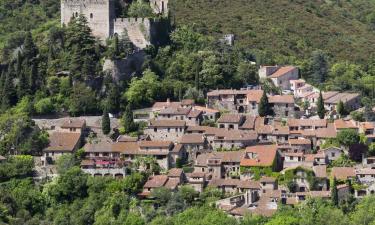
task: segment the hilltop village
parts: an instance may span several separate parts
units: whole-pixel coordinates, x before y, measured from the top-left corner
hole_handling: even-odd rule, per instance
[[[374,166],[375,158],[366,154],[367,146],[375,141],[375,122],[359,122],[339,113],[342,106],[347,110],[353,111],[360,110],[360,95],[355,93],[322,92],[299,78],[298,68],[291,66],[261,66],[258,75],[271,79],[275,86],[281,89],[284,94],[278,95],[266,94],[261,86],[238,90],[230,89],[213,90],[207,93],[206,105],[201,105],[190,99],[174,101],[155,102],[151,108],[139,109],[132,112],[132,123],[142,121],[145,125],[141,135],[117,135],[114,140],[103,135],[100,117],[65,118],[56,120],[40,119],[36,120],[38,125],[49,132],[50,144],[43,152],[40,163],[42,168],[48,168],[46,176],[56,176],[52,165],[61,155],[74,154],[78,151],[83,151],[83,158],[80,165],[82,170],[92,176],[108,176],[121,179],[127,176],[135,166],[139,170],[146,170],[153,165],[158,167],[156,174],[150,176],[138,196],[143,199],[152,198],[153,189],[164,188],[174,191],[185,185],[190,185],[196,192],[203,192],[205,188],[214,187],[222,191],[227,197],[216,202],[217,207],[234,216],[240,217],[250,212],[270,217],[280,204],[294,205],[312,196],[331,200],[333,188],[337,189],[338,201],[344,201],[353,192],[356,199],[375,192]],[[321,119],[317,113],[322,102],[325,109]],[[119,127],[116,119],[112,118],[111,123],[113,130]],[[300,106],[297,102],[310,102],[309,106]]]
[[[291,63],[279,64],[257,59],[257,55],[236,47],[236,34],[230,33],[220,34],[219,38],[207,37],[186,26],[176,28],[171,16],[169,0],[129,1],[101,0],[61,0],[60,30],[56,28],[48,34],[48,47],[37,49],[29,32],[24,44],[12,53],[17,59],[5,66],[0,65],[0,85],[2,89],[0,101],[1,119],[0,125],[0,175],[0,181],[12,194],[0,195],[0,220],[17,224],[25,222],[13,218],[36,218],[40,221],[54,220],[53,224],[147,224],[168,224],[159,222],[190,209],[214,212],[217,220],[242,222],[244,218],[259,219],[264,224],[284,209],[295,209],[304,204],[321,204],[346,214],[360,201],[375,193],[375,120],[374,91],[369,87],[372,76],[366,73],[361,78],[357,67],[347,64],[340,64],[329,73],[344,74],[348,70],[354,74],[351,81],[338,80],[336,85],[334,78],[328,77],[328,58],[320,51],[314,56],[319,65],[302,66]],[[30,199],[22,192],[32,186],[39,197]],[[77,223],[74,211],[86,217]],[[350,83],[362,79],[368,79],[368,84]],[[30,200],[16,201],[18,195]],[[330,86],[323,86],[330,78]],[[15,79],[11,78],[15,74],[21,74]]]

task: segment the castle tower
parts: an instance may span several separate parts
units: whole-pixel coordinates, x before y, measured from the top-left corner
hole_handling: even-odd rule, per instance
[[[115,13],[114,2],[113,0],[61,0],[61,24],[68,24],[72,17],[76,17],[82,14],[87,18],[88,24],[91,29],[92,29],[93,35],[103,40],[109,37],[113,32],[113,21],[115,17]]]

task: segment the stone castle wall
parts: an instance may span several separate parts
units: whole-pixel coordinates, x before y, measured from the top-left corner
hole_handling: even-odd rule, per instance
[[[141,49],[145,48],[146,46],[150,44],[151,36],[151,20],[147,18],[118,18],[114,20],[114,29],[113,34],[117,34],[121,36],[125,29],[126,30],[129,37],[129,38],[135,46]]]
[[[114,8],[114,4],[113,0],[61,0],[61,24],[68,24],[71,18],[76,17],[82,14],[86,17],[89,25],[92,30],[93,35],[103,40],[110,36],[113,32],[113,20],[115,16]]]

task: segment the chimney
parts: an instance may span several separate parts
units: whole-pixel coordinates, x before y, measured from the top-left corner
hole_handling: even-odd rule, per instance
[[[170,103],[170,98],[167,98],[167,103]]]

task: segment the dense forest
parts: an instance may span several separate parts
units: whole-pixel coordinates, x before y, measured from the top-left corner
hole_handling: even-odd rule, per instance
[[[347,1],[323,1],[279,0],[275,1],[239,0],[228,1],[178,0],[172,1],[171,22],[173,26],[169,43],[163,46],[149,46],[145,51],[147,55],[142,71],[129,80],[114,82],[111,75],[102,72],[103,58],[117,59],[127,57],[134,49],[126,33],[102,43],[93,37],[84,17],[80,16],[64,27],[59,26],[59,0],[1,0],[0,5],[0,113],[0,155],[17,154],[25,155],[10,158],[6,163],[0,164],[0,224],[144,224],[197,224],[375,224],[375,208],[374,196],[358,201],[353,200],[336,205],[330,201],[313,199],[295,207],[283,207],[271,218],[250,215],[239,221],[214,208],[211,202],[223,196],[217,189],[208,189],[200,195],[187,186],[173,194],[163,189],[153,192],[154,201],[141,201],[136,197],[149,174],[136,172],[122,180],[90,177],[82,173],[78,167],[80,156],[62,158],[59,167],[60,176],[51,183],[35,183],[32,179],[34,165],[30,155],[40,155],[42,150],[48,143],[48,136],[35,125],[30,117],[58,114],[75,116],[84,115],[101,115],[103,111],[123,115],[126,126],[131,109],[149,106],[156,100],[192,98],[204,104],[207,90],[219,88],[239,88],[260,83],[256,67],[261,64],[293,64],[299,66],[303,78],[325,90],[356,91],[362,95],[362,104],[368,108],[373,107],[375,76],[375,58],[372,51],[375,46],[375,3],[369,0]],[[119,10],[118,14],[131,16],[138,15],[151,16],[147,3],[138,2],[125,10]],[[226,33],[234,33],[236,37],[235,46],[229,46],[218,40]]]

